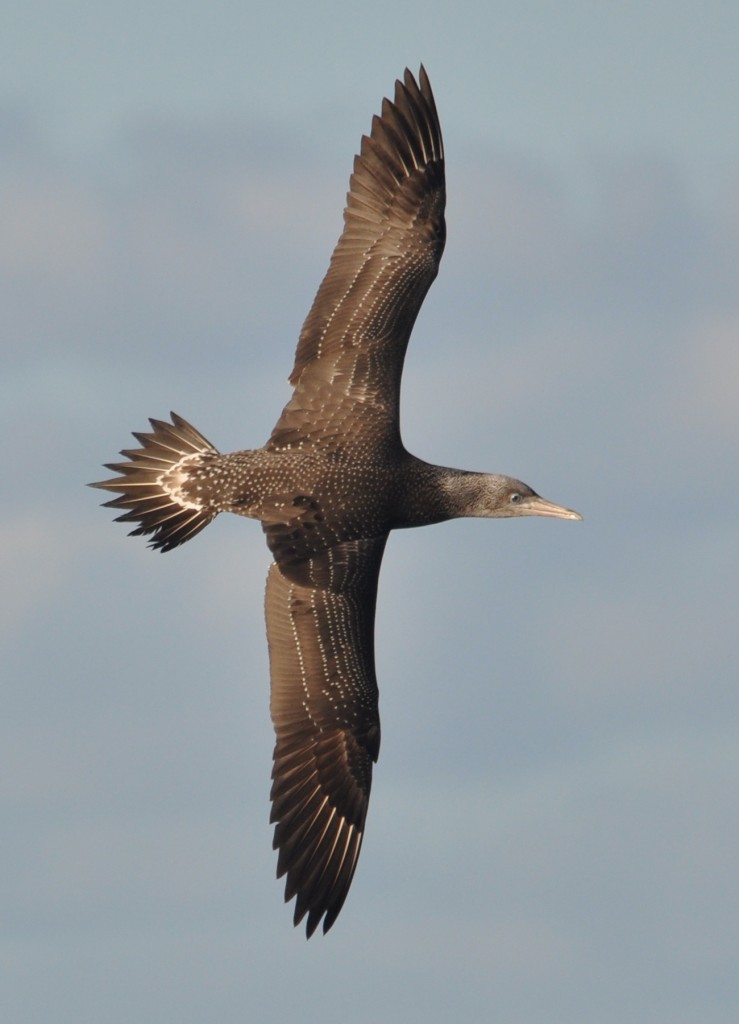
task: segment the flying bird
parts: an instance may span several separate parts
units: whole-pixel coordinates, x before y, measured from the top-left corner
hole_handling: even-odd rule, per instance
[[[411,455],[403,446],[399,423],[400,384],[406,346],[423,300],[437,273],[445,242],[445,171],[441,130],[429,80],[422,65],[417,81],[409,69],[395,86],[394,100],[385,99],[354,161],[340,239],[301,332],[290,382],[293,392],[264,447],[223,455],[186,420],[171,412],[171,421],[151,419],[151,432],[133,433],[140,447],[120,452],[127,461],[106,464],[118,476],[92,485],[118,495],[104,504],[123,511],[117,520],[137,524],[132,535],[150,535],[151,547],[166,552],[189,540],[224,511],[260,520],[273,560],[267,576],[265,607],[271,681],[271,714],[275,732],[271,796],[278,878],[286,875],[285,901],[295,898],[294,924],[306,918],[307,937],[322,923],[324,933],[333,925],[346,899],[362,844],[373,770],[381,745],[374,657],[374,618],[380,565],[389,531],[464,517],[547,516],[578,521],[580,514],[548,501],[515,478],[436,466]]]

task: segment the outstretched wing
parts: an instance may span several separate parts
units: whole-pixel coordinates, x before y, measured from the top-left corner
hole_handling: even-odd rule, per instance
[[[360,154],[356,157],[344,214],[345,226],[333,254],[329,268],[302,329],[291,378],[295,391],[270,437],[270,447],[335,443],[338,438],[343,445],[399,440],[398,413],[400,382],[406,347],[421,304],[437,272],[445,242],[445,186],[442,136],[432,92],[425,70],[421,67],[418,84],[409,70],[396,85],[394,102],[384,99],[381,116],[374,116],[370,137],[363,137]]]
[[[342,543],[306,561],[282,567],[274,562],[267,577],[266,614],[271,673],[271,712],[276,735],[274,755],[271,822],[275,823],[274,848],[279,850],[277,876],[287,875],[285,900],[297,897],[294,916],[296,926],[308,914],[306,931],[309,938],[323,918],[324,933],[332,926],[348,894],[360,850],[371,785],[372,766],[379,754],[380,732],[373,638],[377,583],[386,537]]]

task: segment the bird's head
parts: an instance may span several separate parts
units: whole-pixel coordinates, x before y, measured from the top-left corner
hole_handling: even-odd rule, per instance
[[[497,474],[464,474],[454,483],[463,509],[460,514],[475,517],[496,518],[526,516],[542,516],[574,520],[581,520],[582,516],[577,512],[544,499],[528,485],[517,479]]]

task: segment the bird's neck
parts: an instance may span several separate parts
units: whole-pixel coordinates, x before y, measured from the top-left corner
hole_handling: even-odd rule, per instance
[[[404,472],[404,482],[398,526],[413,526],[428,525],[476,513],[469,511],[478,505],[482,494],[490,484],[491,475],[466,471],[427,463],[412,456]]]

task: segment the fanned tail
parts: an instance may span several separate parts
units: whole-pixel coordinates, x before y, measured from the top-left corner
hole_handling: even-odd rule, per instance
[[[172,423],[150,418],[152,433],[137,432],[133,434],[142,447],[120,452],[130,461],[106,464],[106,468],[122,475],[111,479],[90,484],[90,486],[118,493],[118,497],[103,503],[107,507],[126,510],[115,521],[138,522],[139,526],[130,532],[131,536],[153,534],[149,546],[166,552],[192,538],[214,519],[218,511],[184,493],[182,485],[187,482],[189,468],[205,465],[208,460],[221,454],[210,442],[183,418],[171,412]]]

